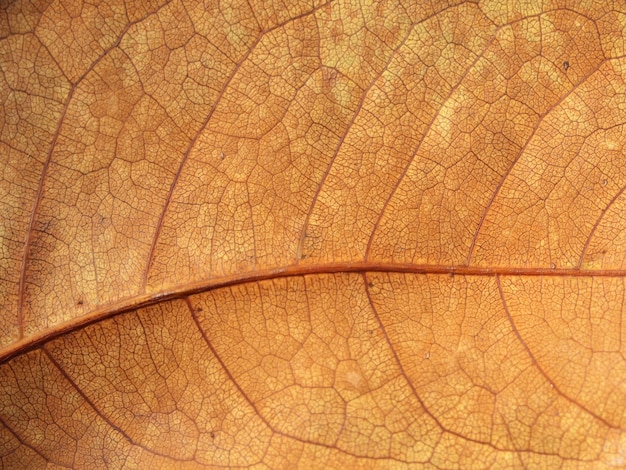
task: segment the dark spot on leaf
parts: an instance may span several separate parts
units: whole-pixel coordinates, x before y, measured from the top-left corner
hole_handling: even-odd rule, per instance
[[[39,221],[37,225],[38,225],[36,229],[41,232],[48,234],[50,234],[51,230],[54,226],[54,222],[51,220],[43,220]]]
[[[570,67],[570,65],[569,61],[564,61],[563,63],[563,67],[566,72]]]

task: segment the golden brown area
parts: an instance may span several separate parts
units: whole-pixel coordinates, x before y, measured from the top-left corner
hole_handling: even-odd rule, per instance
[[[421,1],[121,1],[18,0],[0,3],[0,465],[4,468],[542,468],[613,468],[626,466],[626,353],[624,311],[626,264],[626,6],[620,1],[549,0]]]

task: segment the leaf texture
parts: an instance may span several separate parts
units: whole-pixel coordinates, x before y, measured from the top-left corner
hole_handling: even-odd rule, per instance
[[[626,379],[624,301],[626,151],[626,8],[621,2],[564,0],[449,2],[332,0],[307,2],[211,1],[80,2],[15,0],[0,7],[0,360],[0,465],[4,468],[609,468],[626,466]]]

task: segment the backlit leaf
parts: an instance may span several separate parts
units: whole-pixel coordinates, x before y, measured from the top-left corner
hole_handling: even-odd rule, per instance
[[[120,1],[16,0],[0,4],[0,445],[1,468],[509,468],[606,468],[626,466],[626,331],[625,326],[626,198],[626,5],[616,1],[551,0],[455,2],[398,1]]]

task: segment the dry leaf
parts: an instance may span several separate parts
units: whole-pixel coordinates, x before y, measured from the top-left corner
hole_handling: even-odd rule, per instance
[[[624,312],[626,247],[626,137],[626,6],[622,2],[562,0],[451,2],[280,2],[188,0],[85,3],[63,0],[19,0],[1,3],[0,22],[0,298],[0,461],[3,468],[211,468],[215,467],[326,468],[605,468],[626,466],[626,353]]]

